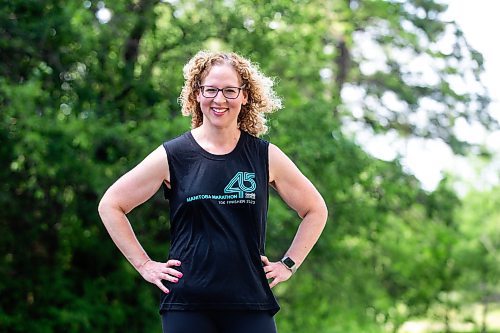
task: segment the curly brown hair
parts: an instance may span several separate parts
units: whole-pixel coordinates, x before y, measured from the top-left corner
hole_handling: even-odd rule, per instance
[[[182,107],[182,114],[186,116],[192,116],[191,123],[192,128],[198,128],[203,122],[203,115],[197,99],[197,92],[202,81],[208,74],[211,68],[215,65],[229,64],[236,70],[240,77],[245,90],[248,96],[248,100],[246,104],[241,106],[241,111],[238,117],[238,127],[242,130],[255,136],[259,136],[267,132],[265,113],[269,113],[277,110],[282,107],[281,99],[278,97],[273,89],[273,80],[261,73],[257,65],[237,54],[233,52],[216,52],[203,50],[197,53],[184,67],[183,71],[185,82],[179,98],[179,102]]]

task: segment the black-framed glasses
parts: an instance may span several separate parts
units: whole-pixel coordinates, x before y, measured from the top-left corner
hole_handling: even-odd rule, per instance
[[[201,91],[202,95],[206,98],[215,98],[219,92],[220,91],[222,91],[223,96],[227,99],[237,99],[242,89],[244,89],[245,85],[243,85],[239,87],[231,87],[219,88],[212,86],[200,86]]]

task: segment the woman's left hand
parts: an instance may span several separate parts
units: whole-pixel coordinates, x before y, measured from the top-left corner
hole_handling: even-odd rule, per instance
[[[264,270],[267,279],[273,279],[269,284],[271,289],[278,284],[287,280],[292,276],[292,272],[287,268],[280,262],[270,262],[266,256],[261,256],[261,260],[264,265]]]

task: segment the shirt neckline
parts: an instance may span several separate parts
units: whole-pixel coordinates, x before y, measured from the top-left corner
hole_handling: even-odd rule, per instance
[[[225,154],[214,154],[209,152],[202,147],[195,139],[191,131],[187,131],[187,136],[194,148],[198,151],[204,156],[210,159],[215,160],[225,160],[232,155],[237,153],[241,148],[246,138],[246,132],[245,132],[241,130],[240,132],[240,136],[236,145],[234,149],[231,151]]]

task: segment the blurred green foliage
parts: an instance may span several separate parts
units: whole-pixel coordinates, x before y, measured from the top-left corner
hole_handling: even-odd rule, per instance
[[[357,145],[352,127],[375,133],[396,133],[401,137],[442,138],[456,153],[474,153],[476,148],[456,137],[451,127],[460,117],[492,130],[498,125],[485,110],[489,100],[478,79],[483,67],[481,55],[469,47],[455,23],[445,22],[439,17],[446,7],[432,0],[390,1],[201,0],[171,1],[46,1],[18,0],[0,3],[0,266],[0,332],[158,332],[161,324],[157,315],[158,289],[144,282],[113,245],[97,215],[98,200],[108,186],[161,143],[189,129],[189,119],[182,118],[177,100],[183,82],[182,66],[194,53],[203,48],[234,50],[260,64],[262,71],[277,78],[277,90],[284,100],[286,109],[270,116],[271,132],[265,137],[282,148],[322,192],[330,209],[329,223],[315,249],[294,278],[274,290],[283,308],[276,318],[281,332],[367,332],[396,331],[408,319],[428,314],[436,305],[450,310],[473,302],[489,303],[498,292],[498,193],[475,194],[461,202],[445,180],[432,194],[422,190],[416,178],[405,173],[398,160],[386,162],[373,158]],[[160,261],[168,256],[168,205],[159,194],[130,214],[135,231],[150,255]],[[270,204],[267,253],[277,260],[290,244],[299,220],[273,193]],[[479,88],[470,93],[453,88],[458,75],[469,73]],[[346,100],[346,92],[355,90],[362,96],[357,114]],[[412,66],[408,59],[427,58],[428,69]],[[439,47],[444,35],[453,36],[449,50]],[[428,82],[422,79],[429,68],[435,76]],[[391,96],[402,109],[387,101]]]

